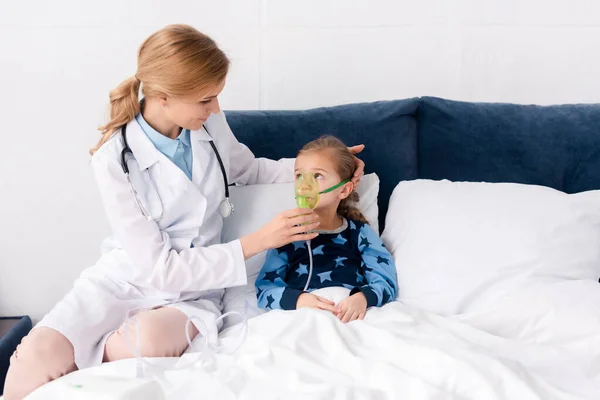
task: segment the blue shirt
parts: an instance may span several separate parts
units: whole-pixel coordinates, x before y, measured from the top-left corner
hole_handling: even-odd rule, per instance
[[[157,149],[184,172],[191,181],[192,175],[192,159],[193,161],[189,129],[184,129],[176,139],[172,139],[160,133],[153,128],[146,122],[141,113],[136,116],[136,120],[143,131]]]
[[[314,261],[313,272],[307,292],[326,287],[341,286],[351,290],[350,295],[361,292],[365,295],[368,307],[384,305],[396,298],[398,288],[394,260],[374,230],[369,225],[348,218],[346,227],[334,232],[322,233],[311,241],[312,253]],[[256,281],[256,290],[258,306],[267,309],[295,309],[298,297],[302,294],[309,274],[309,256],[306,241],[292,243],[277,249],[270,250]]]

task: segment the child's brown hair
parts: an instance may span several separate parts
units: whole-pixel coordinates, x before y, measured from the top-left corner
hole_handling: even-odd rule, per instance
[[[356,169],[356,165],[354,157],[343,142],[334,136],[328,135],[321,137],[306,144],[298,153],[298,155],[305,153],[316,151],[329,151],[336,161],[337,171],[342,180],[351,179]],[[338,207],[337,212],[340,216],[369,224],[364,216],[355,205],[359,200],[359,196],[354,189],[349,196],[341,201]]]

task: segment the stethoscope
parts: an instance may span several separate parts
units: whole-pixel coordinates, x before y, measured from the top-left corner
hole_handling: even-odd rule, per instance
[[[127,124],[124,124],[121,129],[124,147],[121,153],[121,163],[123,171],[125,174],[131,191],[134,197],[135,202],[140,211],[145,218],[151,221],[158,221],[163,217],[164,211],[164,206],[154,181],[150,175],[148,169],[145,170],[147,176],[159,200],[161,207],[161,212],[156,218],[149,212],[145,208],[140,200],[138,193],[135,189],[130,179],[129,170],[126,160],[126,156],[129,152],[133,158],[134,157],[133,153],[127,142],[126,133]],[[219,207],[220,214],[224,218],[229,217],[234,211],[234,207],[229,198],[229,186],[225,168],[220,155],[212,139],[209,142],[217,158],[223,177],[225,192],[225,198],[221,203]],[[209,136],[211,136],[206,127],[203,127]]]

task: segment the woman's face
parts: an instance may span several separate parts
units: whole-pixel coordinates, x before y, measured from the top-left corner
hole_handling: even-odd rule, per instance
[[[202,93],[178,97],[168,97],[163,100],[164,108],[167,118],[176,125],[193,131],[201,129],[204,124],[211,114],[216,114],[220,112],[218,97],[226,83],[224,81],[209,90]]]

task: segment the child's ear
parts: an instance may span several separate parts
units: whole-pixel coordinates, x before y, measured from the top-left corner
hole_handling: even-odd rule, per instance
[[[341,200],[346,199],[354,190],[354,184],[351,182],[347,182],[343,187],[338,197]]]

